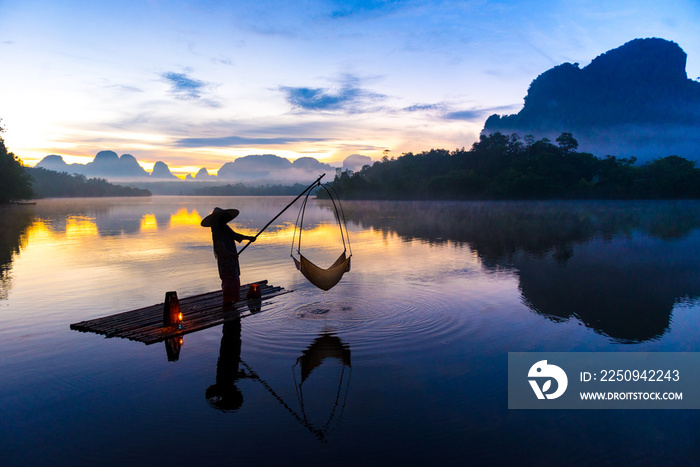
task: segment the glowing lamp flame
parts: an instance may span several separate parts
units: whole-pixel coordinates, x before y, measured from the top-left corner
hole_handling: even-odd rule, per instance
[[[261,297],[261,292],[260,285],[256,283],[252,284],[250,284],[247,295],[246,299],[260,299]]]

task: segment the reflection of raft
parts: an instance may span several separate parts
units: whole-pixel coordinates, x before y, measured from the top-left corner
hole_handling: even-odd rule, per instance
[[[77,323],[69,325],[71,329],[83,332],[91,332],[109,337],[119,337],[142,342],[148,345],[158,342],[218,325],[232,319],[238,319],[258,311],[263,301],[290,292],[281,287],[269,286],[266,281],[254,283],[260,285],[261,298],[256,300],[243,300],[236,303],[233,307],[222,309],[222,290],[179,299],[180,311],[182,315],[182,326],[163,326],[163,303]],[[246,297],[250,284],[241,286],[241,296]]]

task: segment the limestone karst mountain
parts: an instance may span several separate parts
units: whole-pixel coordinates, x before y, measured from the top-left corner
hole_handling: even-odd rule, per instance
[[[536,139],[547,137],[553,140],[563,132],[571,132],[580,144],[579,149],[601,156],[608,154],[624,157],[635,156],[641,161],[673,154],[695,160],[700,159],[700,82],[688,78],[685,70],[687,55],[678,44],[663,39],[651,38],[633,40],[596,58],[588,65],[582,68],[576,63],[564,63],[544,72],[531,83],[521,111],[513,115],[491,115],[485,123],[484,133],[518,133],[521,137],[531,133]]]

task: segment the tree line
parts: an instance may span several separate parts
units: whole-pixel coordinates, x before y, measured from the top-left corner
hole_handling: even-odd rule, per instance
[[[700,198],[700,171],[694,162],[678,156],[667,156],[637,166],[635,158],[596,157],[589,153],[577,152],[578,144],[571,133],[562,133],[553,143],[546,138],[536,141],[529,135],[522,139],[516,134],[506,135],[498,133],[482,136],[468,151],[464,148],[455,150],[435,149],[417,154],[407,153],[397,158],[385,158],[354,173],[344,172],[336,176],[332,184],[341,197],[351,199],[644,199]],[[105,179],[89,179],[84,176],[25,167],[17,156],[7,150],[4,141],[0,136],[0,203],[40,197],[131,196],[150,196],[149,190],[110,184]],[[254,187],[238,184],[198,189],[196,195],[294,195],[303,189],[303,185]]]
[[[99,178],[88,178],[84,175],[53,171],[36,167],[34,168],[25,168],[32,178],[32,189],[36,198],[62,197],[105,197],[152,196],[149,190],[126,186],[111,184],[107,180]]]
[[[33,191],[31,187],[31,177],[26,171],[20,159],[13,153],[8,151],[2,137],[0,137],[0,204],[5,204],[9,202],[26,199],[30,199],[33,195]],[[4,131],[0,125],[0,132]]]
[[[4,138],[0,137],[0,205],[18,201],[37,198],[46,198],[96,196],[151,196],[151,192],[143,189],[114,185],[101,178],[88,178],[83,175],[76,175],[33,167],[25,167],[21,159],[7,149]],[[5,132],[0,119],[0,133]]]
[[[611,155],[601,159],[589,153],[577,152],[578,143],[571,133],[563,133],[553,142],[546,138],[537,141],[529,135],[522,139],[516,134],[506,135],[498,132],[482,136],[468,151],[464,148],[455,150],[435,149],[417,154],[407,153],[397,158],[384,158],[353,173],[347,171],[336,176],[332,184],[341,197],[349,199],[442,199],[460,200],[483,199],[649,199],[700,198],[700,169],[695,167],[695,162],[678,156],[663,157],[637,166],[635,158],[618,158]]]
[[[286,196],[297,195],[304,190],[307,186],[298,183],[291,185],[272,185],[250,186],[243,183],[211,186],[196,189],[193,195],[202,196]]]

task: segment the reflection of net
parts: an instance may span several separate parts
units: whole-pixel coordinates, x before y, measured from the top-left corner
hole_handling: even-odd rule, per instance
[[[350,270],[350,257],[346,257],[345,250],[334,263],[329,268],[325,269],[319,267],[300,254],[300,259],[293,258],[295,264],[297,268],[312,284],[325,291],[329,290],[337,284],[345,273]]]
[[[299,255],[299,260],[292,255],[295,265],[302,273],[307,280],[317,287],[325,291],[329,290],[337,284],[345,273],[350,271],[350,259],[352,255],[351,249],[349,256],[347,254],[349,246],[349,238],[344,215],[337,194],[334,196],[325,185],[320,185],[327,193],[330,199],[333,204],[335,217],[338,223],[340,234],[343,244],[344,250],[335,262],[328,268],[324,269],[314,264],[301,254],[301,239],[303,228],[303,223],[306,206],[311,191],[308,192],[302,204],[296,221],[294,234],[292,242],[292,253],[294,250],[295,240],[298,232],[297,254]]]
[[[351,367],[351,355],[349,347],[344,344],[336,335],[324,333],[316,339],[303,353],[297,360],[296,364],[299,364],[301,368],[301,385],[308,378],[313,370],[321,365],[326,358],[334,358],[338,360],[345,366]]]
[[[318,431],[326,436],[338,425],[345,407],[349,385],[351,368],[351,356],[350,349],[336,335],[323,333],[303,353],[297,360],[293,368],[293,373],[297,395],[304,421],[310,424],[304,402],[303,385],[314,369],[320,366],[326,358],[335,358],[342,363],[342,369],[334,402],[326,421]],[[301,381],[297,383],[295,367],[300,366]],[[341,401],[341,394],[344,380],[345,382],[345,394]],[[336,424],[332,428],[331,423],[335,420]],[[336,412],[340,406],[340,413]],[[348,372],[346,379],[346,368]]]
[[[346,405],[352,367],[350,348],[335,335],[325,333],[315,339],[296,361],[292,369],[297,396],[301,411],[301,415],[288,405],[280,395],[248,365],[243,360],[239,361],[247,370],[250,376],[261,384],[299,423],[315,435],[318,440],[325,443],[329,434],[339,425]],[[322,364],[326,358],[334,358],[342,363],[342,369],[335,395],[335,399],[326,422],[320,426],[313,424],[307,417],[302,389],[303,384],[308,378],[313,370]],[[300,367],[301,380],[297,383],[296,366]]]

